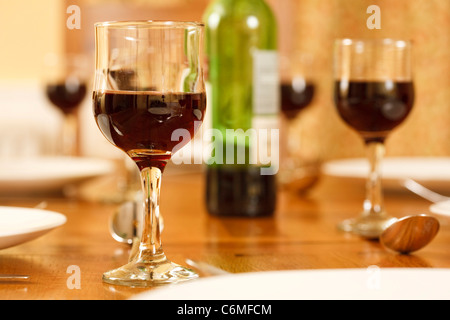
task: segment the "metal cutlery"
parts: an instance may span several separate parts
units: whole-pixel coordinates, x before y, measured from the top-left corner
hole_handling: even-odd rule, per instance
[[[31,277],[27,275],[9,274],[0,274],[0,282],[15,282],[20,281],[20,282],[24,281],[28,281],[30,278]]]
[[[195,268],[205,273],[212,275],[224,275],[231,274],[231,273],[205,262],[188,259],[185,259],[186,263]]]
[[[407,179],[403,181],[402,180],[402,185],[409,190],[425,199],[426,199],[434,203],[442,201],[450,200],[450,197],[445,196],[435,192],[427,188],[422,185],[411,179]]]

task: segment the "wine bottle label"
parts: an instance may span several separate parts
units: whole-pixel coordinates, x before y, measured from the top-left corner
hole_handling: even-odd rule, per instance
[[[258,139],[256,144],[251,149],[251,158],[258,159],[259,166],[266,166],[262,170],[261,174],[275,174],[278,170],[279,146],[279,130],[278,116],[280,103],[279,84],[278,52],[274,50],[254,50],[252,54],[253,60],[253,109],[252,128],[256,130]]]
[[[279,112],[279,100],[280,102],[279,92],[278,55],[276,50],[262,50],[256,49],[252,52],[253,60],[253,113],[256,115],[267,115],[271,114],[274,115]]]
[[[256,164],[262,167],[261,172],[262,175],[272,175],[277,173],[279,168],[279,118],[275,116],[254,116],[252,120],[252,126],[256,133],[255,135],[256,139],[250,149],[250,159],[256,159]]]

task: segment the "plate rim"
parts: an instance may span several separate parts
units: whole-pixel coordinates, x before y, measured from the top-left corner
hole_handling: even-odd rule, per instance
[[[18,236],[48,230],[50,230],[65,224],[67,222],[67,218],[64,214],[54,211],[42,209],[34,208],[18,207],[0,206],[0,212],[9,210],[12,211],[17,211],[10,214],[17,214],[21,211],[27,211],[44,214],[52,217],[56,219],[50,223],[40,226],[29,227],[22,230],[11,231],[5,230],[7,231],[0,231],[0,239],[13,236]]]
[[[368,159],[364,157],[351,157],[345,158],[334,159],[324,162],[320,171],[325,175],[336,177],[352,179],[366,179],[367,177],[363,175],[359,174],[348,174],[348,172],[339,173],[335,170],[329,169],[334,165],[339,165],[345,163],[352,163],[350,162],[359,163],[368,163]],[[448,162],[450,168],[450,157],[442,156],[393,156],[389,157],[384,157],[383,160],[384,163],[400,162],[428,162],[434,164],[438,162]],[[449,176],[441,175],[428,177],[424,176],[420,177],[412,177],[417,180],[424,181],[430,181],[443,182],[448,181]],[[406,176],[400,174],[398,175],[392,175],[383,173],[383,180],[399,180],[407,178]]]
[[[447,217],[447,218],[450,217],[450,200],[443,200],[445,201],[441,201],[434,203],[432,203],[429,207],[430,212],[431,212],[440,216]],[[448,203],[448,205],[449,209],[446,212],[446,213],[440,210],[439,207],[446,203]]]
[[[318,277],[324,275],[332,276],[333,274],[337,276],[346,274],[347,276],[353,273],[357,276],[356,280],[363,276],[370,277],[368,270],[370,270],[370,266],[367,268],[341,268],[319,269],[299,269],[283,270],[261,271],[224,275],[202,278],[188,282],[182,283],[176,286],[165,287],[144,291],[129,298],[132,300],[146,300],[150,299],[160,300],[164,299],[166,295],[179,286],[197,286],[195,283],[213,282],[210,285],[219,285],[218,281],[222,283],[227,283],[232,278],[234,282],[236,278],[243,277],[256,277],[261,276],[259,280],[263,281],[265,277],[269,277],[274,275],[285,276],[287,280],[289,276],[298,274],[300,278],[310,276],[314,274]],[[415,275],[418,273],[433,273],[433,274],[440,273],[450,276],[450,268],[428,268],[420,267],[416,268],[408,267],[396,267],[392,268],[388,267],[382,267],[374,266],[380,270],[382,278],[387,272],[389,277],[397,276],[393,282],[400,281],[396,273],[403,272],[401,281],[410,279],[411,275]],[[406,299],[414,299],[411,294],[418,296],[415,292],[405,292]],[[360,297],[360,299],[372,299],[369,292],[371,289],[367,288],[368,294]],[[417,280],[425,284],[430,282],[424,277],[418,277]],[[351,292],[350,296],[341,296],[342,300],[354,299]],[[189,300],[203,299],[194,293]],[[222,299],[224,298],[215,296],[210,299]],[[450,292],[447,291],[446,298],[450,297]],[[247,298],[235,298],[233,299],[243,300]],[[374,299],[381,299],[384,297],[377,297]],[[328,295],[326,299],[333,298]],[[435,295],[432,299],[438,299]],[[440,294],[437,296],[441,297],[444,295]],[[334,297],[334,299],[341,299],[338,297]],[[377,296],[380,293],[374,292]],[[293,299],[299,299],[294,296]]]
[[[14,175],[8,176],[7,174],[2,176],[2,170],[0,170],[0,184],[33,181],[49,181],[73,179],[82,179],[86,177],[98,176],[113,171],[114,167],[114,163],[110,160],[106,159],[91,157],[52,157],[39,157],[35,159],[30,159],[14,160],[15,163],[30,164],[43,163],[47,165],[52,164],[68,162],[75,163],[87,163],[109,164],[101,170],[95,171],[91,169],[84,173],[77,172],[75,174],[65,171],[58,171],[58,174],[50,174],[31,176],[25,175],[12,177]],[[11,159],[6,159],[4,160],[0,160],[0,165],[11,163]],[[97,168],[101,168],[100,164]]]

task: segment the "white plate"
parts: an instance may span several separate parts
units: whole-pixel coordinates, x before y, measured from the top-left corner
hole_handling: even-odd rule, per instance
[[[0,209],[0,249],[11,247],[34,239],[42,235],[59,226],[63,225],[66,221],[66,217],[59,213],[45,210],[29,208],[11,207],[2,206]]]
[[[435,203],[430,206],[430,210],[432,213],[450,218],[450,200],[445,200],[447,201],[443,201]]]
[[[52,157],[41,157],[43,158],[12,160],[0,160],[0,192],[8,193],[17,192],[48,191],[57,190],[69,184],[73,184],[82,182],[92,178],[107,174],[112,172],[114,168],[112,161],[92,158]]]
[[[425,184],[430,188],[435,188],[441,190],[446,189],[450,192],[450,157],[392,157],[383,159],[381,166],[383,185],[388,188],[403,188],[399,182],[409,178]],[[348,159],[336,160],[325,163],[322,169],[324,174],[345,178],[358,179],[362,181],[367,178],[369,171],[369,164],[367,159],[363,158]]]
[[[250,273],[246,273],[205,278],[162,288],[153,289],[136,295],[131,299],[144,300],[243,300],[247,299],[256,300],[299,300],[322,299],[352,300],[399,299],[405,300],[410,299],[450,299],[450,269],[412,268],[379,268],[374,266],[366,269],[339,269],[288,271],[277,271]]]

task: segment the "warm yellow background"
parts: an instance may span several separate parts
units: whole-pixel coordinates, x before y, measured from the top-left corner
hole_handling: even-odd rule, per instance
[[[21,0],[17,1],[5,0],[0,0],[0,80],[21,79],[39,79],[41,73],[45,54],[48,52],[53,52],[57,53],[63,50],[62,38],[64,33],[64,28],[61,27],[62,14],[65,14],[64,1],[60,0]]]
[[[427,155],[450,156],[450,0],[268,0],[278,17],[280,33],[280,48],[284,52],[294,49],[311,52],[315,57],[314,75],[317,85],[317,94],[313,104],[295,120],[296,134],[303,137],[302,149],[307,153],[318,153],[322,159],[363,156],[364,149],[360,138],[340,121],[334,109],[332,98],[332,42],[335,37],[382,37],[411,38],[414,43],[414,68],[416,92],[416,100],[413,111],[405,123],[393,132],[387,142],[387,155]],[[73,0],[0,0],[0,82],[8,82],[26,79],[38,80],[41,76],[43,58],[46,53],[80,49],[92,53],[93,43],[93,22],[107,19],[154,18],[186,17],[197,21],[201,16],[208,0],[151,0],[141,1]],[[66,9],[69,4],[79,4],[82,9],[82,30],[70,31],[65,27]],[[381,9],[381,30],[369,30],[366,26],[366,21],[370,14],[366,13],[367,6],[377,4]]]

